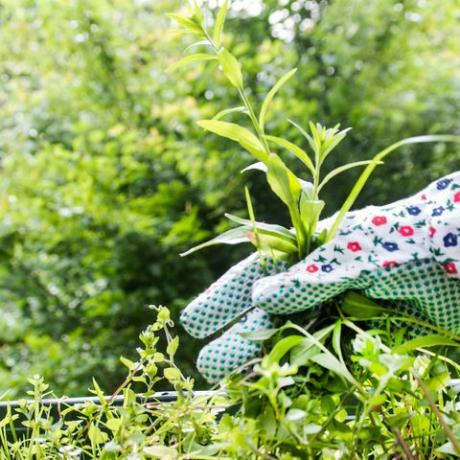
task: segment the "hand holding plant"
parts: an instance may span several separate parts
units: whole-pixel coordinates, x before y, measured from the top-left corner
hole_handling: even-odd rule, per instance
[[[429,142],[459,142],[459,137],[448,135],[418,136],[402,140],[381,151],[371,161],[360,161],[338,167],[323,177],[322,168],[326,160],[347,134],[348,129],[328,128],[309,122],[309,133],[296,122],[290,121],[304,136],[307,148],[303,148],[283,138],[266,133],[266,124],[273,98],[295,73],[295,69],[285,74],[266,96],[259,111],[255,110],[244,87],[244,77],[238,61],[223,44],[222,31],[229,4],[225,1],[216,18],[211,34],[200,8],[192,1],[192,17],[172,16],[184,27],[196,36],[198,41],[188,48],[202,47],[206,52],[187,55],[178,65],[201,61],[217,62],[231,85],[239,93],[243,106],[220,111],[212,120],[201,120],[199,125],[210,132],[237,142],[258,160],[243,171],[258,170],[263,172],[272,191],[287,206],[293,229],[256,221],[250,197],[246,189],[249,220],[227,214],[228,219],[240,225],[185,254],[219,243],[232,244],[250,242],[258,249],[259,255],[251,257],[235,267],[190,305],[183,313],[182,320],[189,332],[198,337],[208,336],[255,307],[243,320],[202,351],[199,360],[199,368],[211,382],[217,380],[255,355],[260,348],[259,344],[240,336],[240,332],[252,332],[270,327],[269,314],[284,315],[309,309],[349,289],[358,289],[375,298],[402,301],[408,312],[453,331],[460,330],[460,319],[456,316],[455,307],[460,301],[460,283],[452,279],[458,271],[458,256],[445,249],[444,241],[430,240],[429,232],[438,231],[442,238],[458,238],[453,222],[459,215],[459,206],[455,204],[456,190],[460,187],[458,174],[433,184],[423,193],[394,205],[348,214],[356,199],[374,170],[387,155],[404,145]],[[349,169],[362,166],[366,167],[339,211],[318,226],[324,205],[320,195],[323,187],[331,180]],[[273,148],[286,150],[301,161],[306,171],[306,179],[296,176]],[[221,119],[239,112],[248,117],[252,130]],[[442,285],[442,300],[433,295],[436,284]],[[294,261],[298,261],[286,273],[281,271]],[[450,212],[443,215],[442,209]]]

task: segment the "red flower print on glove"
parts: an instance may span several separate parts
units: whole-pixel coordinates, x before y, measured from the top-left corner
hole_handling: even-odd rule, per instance
[[[376,226],[378,226],[383,225],[387,223],[387,218],[384,216],[376,216],[372,219],[372,223]]]
[[[402,236],[406,237],[414,235],[414,230],[412,226],[410,226],[406,225],[399,228],[399,232]]]
[[[383,262],[382,266],[385,268],[392,267],[397,265],[397,262],[393,260],[389,260],[391,261],[387,261]]]
[[[356,241],[354,242],[349,242],[347,246],[347,250],[348,249],[353,252],[358,252],[362,250],[362,249],[361,245],[357,242]]]
[[[319,269],[319,267],[317,265],[313,264],[307,266],[306,271],[310,273],[314,273],[318,271]]]
[[[454,202],[456,203],[460,202],[460,191],[458,192],[454,195]]]
[[[451,262],[447,263],[446,263],[443,268],[444,268],[445,272],[449,274],[457,274],[458,272],[457,268],[455,263]]]

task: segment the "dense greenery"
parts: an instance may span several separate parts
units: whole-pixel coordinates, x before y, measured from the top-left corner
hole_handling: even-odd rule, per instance
[[[350,297],[343,305],[346,315],[340,309],[328,311],[329,325],[312,334],[307,327],[288,323],[269,341],[270,350],[247,377],[235,376],[213,394],[192,396],[193,381],[183,375],[174,362],[180,341],[171,334],[171,323],[167,308],[159,308],[156,321],[141,334],[142,344],[136,362],[123,361],[130,371],[120,392],[124,397],[123,407],[115,407],[94,381],[93,390],[100,403],[89,402],[79,407],[67,407],[64,402],[58,415],[40,403],[40,397],[50,396],[47,386],[39,376],[31,378],[30,403],[6,414],[0,421],[0,457],[6,459],[138,459],[159,458],[164,460],[259,459],[303,460],[312,459],[384,459],[431,460],[460,457],[459,380],[459,365],[445,357],[445,349],[459,344],[437,333],[407,342],[399,325],[387,317],[384,330],[363,330],[354,316],[383,318],[377,306],[362,308],[360,299]],[[132,389],[141,387],[148,397],[163,380],[178,391],[178,401],[164,404],[141,402]],[[158,346],[160,336],[166,336],[168,346],[164,348]],[[433,345],[441,353],[433,353]]]
[[[245,207],[243,194],[232,193],[242,185],[238,173],[249,156],[229,142],[203,135],[194,121],[213,116],[221,107],[238,105],[237,99],[228,91],[223,77],[215,82],[215,72],[188,67],[168,73],[165,68],[177,60],[188,38],[172,34],[165,13],[180,5],[172,1],[86,0],[71,2],[6,0],[1,7],[1,92],[0,299],[1,314],[0,387],[11,397],[23,393],[29,375],[40,372],[58,393],[83,394],[94,376],[109,391],[117,386],[123,373],[117,356],[133,357],[139,331],[150,322],[148,303],[168,303],[175,317],[189,299],[242,255],[241,251],[214,250],[183,260],[178,253],[228,225],[221,220],[223,210],[237,212]],[[423,133],[455,132],[460,105],[458,22],[459,1],[444,2],[337,0],[326,6],[326,2],[267,1],[263,4],[236,2],[230,14],[231,33],[226,35],[229,47],[242,60],[248,77],[247,88],[254,97],[261,95],[289,68],[299,67],[297,74],[273,105],[278,116],[270,119],[270,131],[299,136],[288,123],[285,113],[297,120],[318,120],[327,125],[354,126],[337,156],[337,162],[368,158],[384,146],[400,138]],[[454,149],[418,147],[384,167],[360,202],[392,200],[455,167]],[[259,217],[288,222],[280,206],[267,204],[264,182],[254,175],[251,190]],[[329,210],[336,208],[350,188],[353,175],[325,192]],[[176,360],[185,373],[192,373],[196,346],[189,337]]]

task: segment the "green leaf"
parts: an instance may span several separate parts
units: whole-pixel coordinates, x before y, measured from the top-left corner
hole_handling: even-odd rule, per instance
[[[386,156],[403,146],[414,144],[440,142],[451,142],[460,143],[460,136],[450,135],[426,135],[424,136],[418,136],[404,139],[393,144],[376,154],[359,177],[347,198],[341,208],[330,230],[329,231],[327,241],[331,241],[335,236],[346,214],[351,208],[367,182],[371,174]]]
[[[261,171],[265,173],[267,173],[268,169],[265,163],[261,162],[257,162],[250,165],[242,170],[241,169],[241,173],[248,172],[246,171],[256,170]]]
[[[303,341],[292,349],[290,357],[290,364],[297,366],[303,366],[307,365],[313,355],[320,353],[320,349],[318,347],[318,342],[323,343],[333,329],[333,326],[328,326],[316,332],[311,336],[313,336],[313,340],[309,337],[304,337]]]
[[[211,46],[211,45],[209,41],[210,40],[204,39],[193,43],[185,48],[184,50],[184,54],[185,54],[190,50],[197,47],[202,46]]]
[[[350,163],[339,167],[328,173],[323,180],[320,185],[318,191],[319,191],[332,179],[338,175],[350,169],[361,166],[367,165],[372,161],[370,160],[366,161],[359,161]],[[380,165],[384,164],[383,162],[379,162]]]
[[[334,326],[332,338],[332,344],[335,352],[339,358],[342,364],[343,365],[344,365],[344,361],[342,351],[341,342],[341,338],[342,324],[340,320],[334,324]]]
[[[216,47],[219,48],[221,44],[222,40],[222,34],[227,14],[229,7],[229,0],[225,0],[216,17],[216,21],[214,26],[213,35],[213,40]]]
[[[185,252],[179,255],[183,257],[197,251],[214,245],[223,244],[233,245],[250,242],[248,235],[248,226],[231,229],[206,242],[200,244],[192,248]]]
[[[307,412],[304,411],[300,409],[293,408],[288,411],[286,415],[286,420],[293,422],[298,421],[304,418],[308,415]]]
[[[288,121],[297,129],[308,142],[310,146],[315,154],[316,156],[316,147],[315,143],[313,139],[299,124],[294,121],[289,119]]]
[[[205,53],[199,53],[190,55],[184,57],[176,63],[175,63],[168,68],[168,71],[171,72],[183,66],[196,62],[209,61],[213,60],[217,60],[216,56],[214,55],[209,54]]]
[[[275,363],[279,363],[282,358],[294,347],[298,345],[304,341],[305,337],[298,335],[292,335],[282,339],[278,342],[274,346],[271,351],[264,359],[270,362]]]
[[[333,372],[342,377],[353,385],[357,382],[355,380],[348,370],[336,357],[331,354],[325,353],[321,353],[313,356],[309,359],[314,362],[318,364],[328,370]]]
[[[168,17],[184,27],[184,28],[193,33],[198,34],[202,34],[203,30],[201,26],[193,20],[193,19],[182,16],[178,14],[170,13],[172,14],[168,14]]]
[[[166,379],[172,383],[177,382],[175,381],[180,380],[181,376],[181,371],[180,373],[179,369],[172,367],[168,368],[165,368],[163,372]]]
[[[101,444],[107,441],[108,439],[108,435],[100,429],[92,422],[91,421],[88,431],[88,437],[90,440],[92,444]]]
[[[265,330],[261,330],[253,332],[243,332],[239,333],[240,336],[248,340],[257,341],[263,341],[267,340],[272,337],[277,333],[279,329],[267,329]]]
[[[225,49],[221,49],[217,55],[222,68],[224,74],[228,79],[232,85],[239,89],[243,89],[243,78],[240,65],[237,60],[229,51]]]
[[[122,364],[125,366],[130,370],[131,370],[135,367],[136,363],[122,356],[119,357],[121,358],[119,358]]]
[[[337,133],[335,132],[337,128],[333,128],[326,131],[327,132],[326,136],[331,136],[328,138],[323,140],[321,147],[321,164],[326,159],[329,154],[346,136],[350,128],[345,129]]]
[[[301,219],[307,230],[309,235],[312,235],[315,231],[318,222],[322,211],[325,205],[325,202],[321,200],[310,200],[306,199],[303,193],[300,198],[299,205],[300,215]]]
[[[438,452],[442,454],[458,457],[460,458],[460,453],[456,451],[451,441],[449,441],[440,447],[435,450],[435,452]]]
[[[180,337],[176,336],[168,343],[167,348],[167,354],[171,356],[174,356],[179,346],[179,338]]]
[[[238,106],[240,107],[236,107],[228,109],[223,110],[216,114],[212,119],[213,120],[219,120],[227,115],[234,113],[243,113],[247,115],[248,115],[248,113],[247,108],[243,106]]]
[[[259,117],[259,125],[262,132],[264,132],[266,118],[270,105],[274,98],[277,93],[282,87],[297,71],[297,69],[293,69],[287,73],[279,79],[279,80],[268,93],[262,105]]]
[[[260,232],[257,228],[249,230],[249,238],[255,247],[259,249],[268,255],[273,255],[276,259],[276,255],[272,253],[280,252],[287,254],[292,254],[297,252],[298,250],[297,244],[291,240],[288,240],[275,234]]]
[[[383,314],[388,312],[388,309],[380,306],[376,303],[364,296],[354,292],[349,292],[345,297],[341,307],[344,313],[352,317],[357,318],[360,320],[365,320],[380,316]]]
[[[315,169],[314,165],[312,161],[306,152],[296,145],[282,138],[274,136],[264,136],[267,140],[277,145],[286,149],[296,156],[309,170],[314,177],[315,174]]]
[[[255,215],[248,187],[245,187],[245,196],[248,212],[250,219],[250,227],[252,231],[250,232],[249,233],[249,238],[253,244],[257,247],[259,247],[259,237],[256,225],[255,224],[256,220],[255,219]]]
[[[244,148],[255,156],[259,160],[264,162],[267,160],[268,156],[258,138],[250,131],[236,124],[227,122],[212,120],[201,120],[197,122],[199,126],[222,137],[227,138],[239,143]]]
[[[427,336],[418,337],[398,346],[393,348],[393,352],[400,354],[404,354],[417,349],[422,348],[426,348],[436,346],[441,346],[460,347],[460,343],[441,335],[425,335]]]
[[[298,179],[288,168],[281,159],[281,158],[274,154],[270,154],[267,163],[268,168],[267,175],[267,179],[270,186],[274,193],[289,207],[296,204],[300,196],[302,190],[301,185]]]
[[[109,430],[115,433],[119,430],[123,423],[123,419],[121,418],[112,418],[108,420],[107,421],[105,424]]]
[[[295,228],[298,245],[299,256],[303,255],[306,236],[306,230],[301,218],[299,208],[299,201],[302,191],[302,187],[298,178],[289,170],[280,157],[274,154],[270,154],[267,162],[268,170],[266,176],[269,184],[273,192],[287,205],[292,223]]]
[[[263,232],[270,233],[286,239],[293,242],[297,242],[296,241],[295,235],[286,228],[282,226],[275,224],[270,224],[262,222],[253,222],[249,220],[227,213],[224,215],[230,220],[241,225],[246,225],[250,227],[254,225],[258,228],[257,229]]]
[[[144,447],[142,452],[146,457],[172,460],[178,458],[178,453],[176,449],[172,447],[168,447],[163,445],[156,445],[152,446]]]

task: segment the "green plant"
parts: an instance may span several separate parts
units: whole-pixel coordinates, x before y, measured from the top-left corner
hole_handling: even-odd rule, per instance
[[[406,342],[398,320],[410,321],[410,318],[395,318],[383,315],[377,305],[363,307],[362,299],[353,295],[346,299],[341,308],[328,312],[329,323],[312,329],[292,322],[273,332],[268,339],[269,351],[256,364],[252,373],[244,376],[235,374],[221,386],[220,391],[204,395],[193,395],[193,380],[185,376],[176,365],[175,358],[179,345],[178,337],[173,336],[169,310],[163,307],[156,308],[156,321],[142,333],[137,361],[121,360],[128,369],[127,378],[113,395],[106,397],[95,380],[92,392],[98,397],[99,403],[87,403],[79,407],[66,407],[64,399],[58,413],[42,403],[42,398],[51,396],[48,387],[39,375],[30,379],[29,401],[22,401],[19,408],[7,411],[0,421],[0,459],[130,459],[207,460],[212,458],[243,459],[362,459],[367,458],[392,459],[399,458],[432,460],[460,456],[460,420],[458,412],[460,401],[460,366],[446,355],[447,348],[458,350],[459,337],[448,337],[433,329],[429,336]],[[152,395],[163,381],[177,391],[177,401],[170,403],[144,403],[143,397]],[[366,319],[384,320],[384,329],[362,329],[358,319],[365,313]],[[111,404],[116,394],[125,396],[122,407]]]
[[[301,259],[311,252],[313,244],[318,245],[333,239],[346,213],[350,210],[373,171],[392,152],[405,145],[435,142],[460,142],[460,138],[453,135],[431,135],[411,137],[399,141],[382,150],[369,161],[357,161],[337,167],[323,177],[322,168],[328,157],[346,136],[348,129],[340,130],[339,125],[329,128],[309,122],[309,133],[296,122],[290,121],[303,136],[312,154],[286,139],[266,134],[266,124],[272,102],[278,92],[296,74],[296,69],[287,72],[266,95],[257,114],[245,87],[242,67],[234,55],[225,47],[223,33],[225,20],[231,2],[226,0],[215,17],[212,32],[200,7],[195,1],[191,2],[191,15],[187,17],[176,14],[169,15],[198,40],[185,50],[202,48],[206,51],[187,55],[172,68],[197,62],[216,62],[230,84],[236,90],[243,106],[222,110],[212,119],[199,121],[198,125],[211,132],[236,142],[258,161],[242,171],[258,170],[263,172],[272,191],[287,207],[294,232],[282,226],[256,222],[249,199],[248,204],[251,221],[227,214],[228,219],[241,225],[184,253],[185,255],[214,244],[235,244],[250,241],[259,250],[275,257]],[[331,227],[315,238],[316,227],[325,204],[320,198],[321,189],[331,180],[349,169],[366,166],[339,210]],[[284,149],[297,158],[309,172],[308,181],[296,176],[279,154],[273,152],[271,145]],[[236,123],[221,121],[224,117],[240,113],[248,117],[252,126],[252,131]]]

